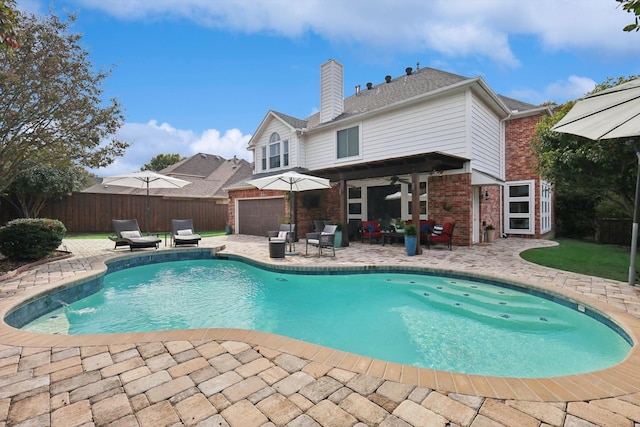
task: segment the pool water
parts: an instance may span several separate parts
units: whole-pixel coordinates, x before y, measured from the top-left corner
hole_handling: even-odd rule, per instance
[[[546,377],[587,372],[607,368],[622,361],[630,349],[630,344],[611,328],[587,315],[554,302],[512,289],[474,281],[416,274],[390,273],[332,274],[301,274],[267,271],[238,261],[220,260],[196,260],[157,264],[126,269],[105,275],[103,289],[95,294],[51,312],[28,324],[22,329],[39,332],[70,334],[87,334],[203,328],[240,328],[274,333],[378,359],[434,369],[481,375],[520,377]]]

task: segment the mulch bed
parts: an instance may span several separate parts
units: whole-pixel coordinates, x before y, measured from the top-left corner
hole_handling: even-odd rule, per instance
[[[0,280],[3,280],[28,269],[35,266],[54,261],[70,257],[72,254],[66,251],[59,251],[57,250],[52,252],[44,258],[39,260],[12,260],[7,258],[0,254]]]

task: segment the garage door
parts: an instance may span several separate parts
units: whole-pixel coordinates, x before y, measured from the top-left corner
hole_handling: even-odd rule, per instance
[[[285,217],[285,203],[284,198],[274,198],[270,199],[260,199],[238,200],[238,233],[250,235],[266,236],[268,231],[278,229],[279,222]]]

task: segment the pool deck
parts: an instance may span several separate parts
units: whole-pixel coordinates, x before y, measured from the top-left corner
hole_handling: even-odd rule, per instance
[[[492,426],[640,426],[640,350],[635,347],[623,363],[599,372],[544,379],[497,378],[442,372],[384,362],[278,336],[250,331],[216,329],[85,336],[42,335],[19,331],[1,323],[0,328],[0,426],[226,426],[237,427],[270,426],[380,426],[384,427],[455,426],[487,427]],[[314,267],[380,265],[430,268],[476,276],[488,276],[535,286],[586,304],[610,316],[638,342],[640,338],[640,289],[623,283],[545,268],[523,261],[518,254],[525,249],[554,245],[550,241],[527,239],[499,239],[494,244],[446,249],[440,246],[408,258],[402,245],[356,244],[336,250],[336,257],[317,255],[317,249],[305,257],[304,241],[296,246],[301,255],[270,260],[266,239],[252,236],[231,235],[203,239],[201,246],[275,265]],[[18,301],[65,282],[85,278],[104,270],[104,260],[132,254],[125,249],[114,250],[110,240],[73,240],[62,242],[72,257],[34,267],[11,277],[0,278],[0,313],[4,313]],[[136,255],[154,250],[134,250]]]

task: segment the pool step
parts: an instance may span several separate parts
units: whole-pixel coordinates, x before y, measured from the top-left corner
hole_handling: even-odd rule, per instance
[[[413,289],[414,294],[435,308],[443,309],[449,312],[462,314],[484,322],[497,325],[509,323],[511,327],[516,326],[523,329],[532,330],[563,330],[572,328],[571,324],[558,317],[552,302],[542,299],[540,304],[532,304],[528,301],[531,297],[503,288],[478,286],[474,284],[445,283],[431,286],[421,286]]]

